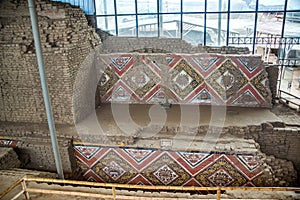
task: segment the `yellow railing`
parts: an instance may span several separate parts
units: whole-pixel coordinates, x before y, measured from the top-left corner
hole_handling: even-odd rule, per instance
[[[219,200],[221,199],[221,191],[231,190],[254,191],[295,191],[300,192],[300,188],[292,187],[199,187],[187,186],[183,187],[179,186],[155,186],[137,185],[123,184],[101,183],[90,182],[84,181],[66,180],[43,178],[34,178],[24,177],[17,181],[10,187],[0,194],[0,200],[4,197],[21,183],[22,189],[11,199],[14,200],[21,196],[21,195],[25,195],[25,199],[28,200],[30,199],[30,193],[50,194],[54,194],[71,196],[75,196],[90,197],[97,198],[118,199],[117,189],[135,189],[139,190],[171,191],[208,191],[216,191],[216,199]],[[50,189],[30,188],[28,185],[29,182],[44,183],[48,183],[70,185],[83,186],[96,187],[111,188],[113,193],[109,195],[78,191],[56,190]],[[158,197],[154,199],[159,199]],[[73,188],[76,189],[76,187]]]

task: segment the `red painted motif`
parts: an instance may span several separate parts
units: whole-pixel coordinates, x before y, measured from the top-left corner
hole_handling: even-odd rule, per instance
[[[126,102],[130,103],[157,104],[163,103],[167,101],[173,104],[188,104],[205,105],[209,104],[222,105],[245,107],[271,107],[271,94],[268,83],[267,73],[259,56],[248,56],[242,55],[234,56],[230,56],[215,54],[196,54],[190,55],[172,54],[160,55],[165,59],[165,63],[159,63],[149,55],[145,54],[111,54],[104,59],[107,67],[101,79],[100,90],[101,98],[102,102],[118,102],[122,103]]]
[[[263,169],[263,164],[257,160],[256,155],[244,154],[232,155],[234,154],[199,152],[177,151],[170,151],[155,149],[108,147],[94,146],[74,145],[74,151],[78,161],[85,171],[84,176],[86,180],[92,181],[114,183],[121,183],[151,185],[203,186],[262,186],[258,184],[264,182]]]

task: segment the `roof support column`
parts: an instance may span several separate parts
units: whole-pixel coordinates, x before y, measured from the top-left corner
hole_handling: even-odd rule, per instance
[[[30,16],[32,27],[32,29],[34,40],[38,65],[41,83],[44,101],[48,123],[50,134],[55,161],[57,172],[60,179],[64,179],[64,176],[62,166],[61,159],[58,147],[57,137],[56,135],[53,117],[51,106],[50,102],[48,89],[44,68],[44,64],[42,52],[41,47],[40,37],[38,24],[36,11],[35,4],[34,0],[28,0],[28,7],[30,12]]]

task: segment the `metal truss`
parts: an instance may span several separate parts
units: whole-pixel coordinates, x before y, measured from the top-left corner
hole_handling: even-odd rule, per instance
[[[269,36],[271,37],[255,37],[257,38],[251,37],[229,37],[228,40],[228,44],[238,44],[236,45],[245,44],[284,44],[288,44],[299,45],[300,43],[300,37],[273,37]]]

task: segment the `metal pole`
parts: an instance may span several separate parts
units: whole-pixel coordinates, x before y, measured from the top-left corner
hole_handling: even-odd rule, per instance
[[[227,8],[228,6],[227,11],[227,29],[226,42],[226,46],[229,46],[229,42],[230,28],[230,8],[231,2],[232,1],[228,0],[228,4]]]
[[[286,16],[287,4],[287,0],[285,0],[283,18],[282,27],[281,38],[283,38],[284,37],[285,29]]]
[[[139,27],[138,20],[139,22],[138,17],[138,7],[137,2],[138,4],[137,0],[135,0],[135,10],[136,24],[136,37],[139,37]]]
[[[181,0],[180,5],[180,38],[183,39],[183,0]]]
[[[252,50],[252,54],[255,54],[256,40],[257,25],[258,17],[258,12],[259,0],[256,0],[255,15],[254,30],[253,41]]]
[[[222,7],[222,0],[219,0],[218,9],[219,13],[218,14],[218,44],[216,45],[220,46],[221,44],[221,37],[222,27],[221,25],[222,21],[221,23],[222,19],[222,13],[221,15]]]
[[[163,32],[163,17],[161,13],[163,9],[162,2],[162,0],[158,0],[158,8],[159,20],[159,24],[158,29],[159,27],[159,33],[158,37],[160,37],[164,35]]]
[[[204,15],[204,32],[203,41],[203,45],[206,46],[206,39],[207,25],[207,0],[205,0],[205,4],[204,5],[205,7],[204,12],[205,10]]]
[[[117,1],[115,0],[114,0],[114,4],[115,18],[115,25],[116,31],[116,35],[117,37],[119,33],[118,32],[118,24],[117,17],[118,19],[117,14],[117,4],[116,6]]]
[[[103,1],[104,11],[104,15],[107,15],[107,4],[106,0]],[[105,19],[105,30],[108,30],[108,20],[106,16]],[[95,3],[95,0],[94,1]]]
[[[64,179],[64,177],[61,160],[59,152],[57,138],[56,136],[55,129],[51,107],[46,79],[45,74],[44,68],[44,64],[41,47],[40,37],[37,19],[35,4],[34,0],[28,0],[28,7],[30,12],[30,16],[32,27],[32,31],[33,33],[37,59],[42,89],[44,100],[48,122],[53,151],[58,175],[60,179]]]
[[[98,25],[97,22],[97,16],[96,18],[97,13],[95,12],[97,12],[95,0],[93,0],[93,4],[94,10],[93,14],[94,16],[94,27],[96,32],[97,30]]]

